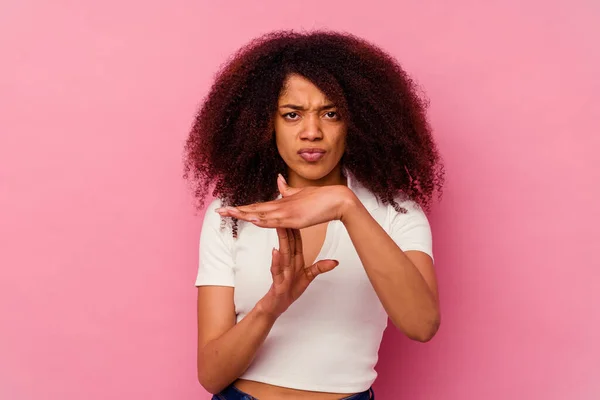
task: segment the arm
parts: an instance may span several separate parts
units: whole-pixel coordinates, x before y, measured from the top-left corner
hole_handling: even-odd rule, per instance
[[[198,379],[202,386],[209,392],[214,394],[219,392],[239,377],[248,368],[258,349],[266,338],[276,319],[263,310],[259,303],[246,317],[236,324],[233,296],[234,288],[219,286],[200,286],[198,290]]]
[[[272,255],[271,272],[273,283],[269,290],[251,311],[237,325],[235,316],[233,277],[231,267],[233,263],[228,247],[220,234],[214,227],[218,219],[209,213],[201,236],[200,254],[201,258],[198,282],[198,380],[206,390],[214,394],[219,392],[237,379],[250,365],[257,351],[265,340],[276,320],[305,290],[316,276],[331,270],[337,266],[337,260],[322,260],[310,266],[305,266],[302,251],[301,231],[292,229],[277,229],[280,250],[273,249]]]
[[[213,210],[222,204],[219,200],[215,200],[208,207],[204,219],[200,239],[198,276],[196,282],[198,289],[197,309],[198,323],[197,371],[199,381],[206,390],[214,394],[219,392],[240,376],[249,366],[256,352],[267,336],[275,320],[264,314],[258,306],[249,312],[243,320],[236,324],[234,297],[235,276],[233,270],[235,263],[234,256],[234,243],[230,229],[221,229],[221,219]]]
[[[401,331],[414,340],[429,341],[437,331],[440,321],[435,274],[431,257],[422,251],[403,251],[372,217],[352,191],[347,187],[340,185],[321,187],[290,188],[281,175],[278,179],[278,186],[283,198],[279,200],[236,207],[226,207],[216,211],[222,214],[251,222],[260,227],[269,228],[287,227],[297,229],[333,220],[341,220],[345,226],[370,280],[382,304],[391,320]]]
[[[438,302],[437,286],[432,258],[422,251],[410,251],[404,252],[373,218],[349,189],[348,196],[340,219],[346,228],[371,282],[383,306],[394,325],[411,339],[426,342],[434,336],[440,324],[440,314]]]

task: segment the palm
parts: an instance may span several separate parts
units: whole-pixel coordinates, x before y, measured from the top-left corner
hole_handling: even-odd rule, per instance
[[[287,227],[291,227],[297,229],[301,229],[341,218],[340,206],[341,192],[347,190],[344,186],[329,186],[327,187],[309,187],[298,189],[294,194],[287,196],[280,200],[281,203],[276,211],[279,216],[279,220]]]
[[[220,215],[232,217],[251,222],[258,226],[266,228],[276,228],[279,242],[279,250],[273,249],[271,271],[273,282],[269,291],[260,301],[262,309],[275,316],[281,315],[292,303],[298,299],[317,275],[330,271],[339,264],[334,260],[322,260],[306,267],[303,252],[302,238],[299,229],[341,218],[342,214],[341,209],[350,191],[344,186],[339,185],[335,186],[295,188],[289,187],[281,175],[277,182],[282,198],[271,202],[253,204],[245,206],[220,208],[216,210]]]
[[[305,266],[305,262],[302,250],[302,240],[300,231],[296,229],[291,229],[277,228],[279,244],[279,249],[273,251],[273,256],[271,270],[273,281],[271,288],[267,294],[263,299],[263,305],[272,313],[277,316],[283,313],[294,301],[298,299],[317,275],[330,271],[338,265],[338,262],[333,260],[322,260],[310,266]]]
[[[216,210],[220,215],[232,217],[253,223],[258,226],[265,228],[284,228],[301,229],[333,220],[342,219],[343,209],[353,194],[346,186],[336,185],[320,187],[291,188],[282,182],[278,182],[283,197],[278,200],[235,207],[227,207]]]

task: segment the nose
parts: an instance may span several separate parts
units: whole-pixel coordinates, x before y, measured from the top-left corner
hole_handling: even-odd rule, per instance
[[[313,115],[309,115],[304,119],[304,123],[302,127],[302,131],[300,137],[301,139],[310,141],[321,140],[323,137],[323,133],[320,124],[320,120],[317,116]]]

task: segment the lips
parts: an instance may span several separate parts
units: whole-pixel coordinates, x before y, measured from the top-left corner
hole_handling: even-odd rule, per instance
[[[298,153],[301,158],[308,162],[314,162],[318,161],[323,158],[326,152],[325,150],[317,148],[304,148],[298,151]]]

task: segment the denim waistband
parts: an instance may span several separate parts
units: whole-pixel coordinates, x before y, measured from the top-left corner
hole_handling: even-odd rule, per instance
[[[219,393],[213,396],[211,400],[260,400],[244,392],[237,388],[232,384]],[[342,400],[364,400],[375,399],[374,393],[371,387],[369,389],[363,392],[348,396],[343,398]]]

